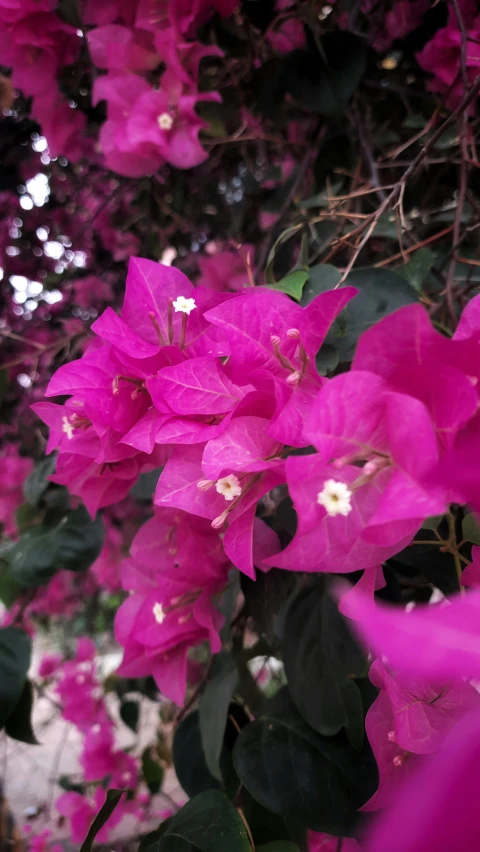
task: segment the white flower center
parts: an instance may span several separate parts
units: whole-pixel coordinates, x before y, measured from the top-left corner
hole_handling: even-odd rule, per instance
[[[63,416],[62,421],[62,431],[67,434],[68,439],[72,439],[73,437],[74,432],[74,428],[72,424],[70,422],[67,416]]]
[[[153,608],[153,614],[155,619],[158,624],[162,624],[165,619],[166,615],[162,605],[163,604],[156,602]]]
[[[165,112],[160,114],[157,119],[158,125],[161,130],[169,131],[172,127],[174,121],[172,116],[169,113]]]
[[[325,508],[328,515],[334,517],[339,514],[346,516],[351,512],[352,508],[351,501],[352,493],[346,483],[330,479],[324,482],[323,490],[318,493],[317,498],[317,503]]]
[[[236,475],[233,473],[218,480],[215,486],[217,492],[224,496],[225,500],[229,502],[232,501],[242,493],[240,482]]]
[[[196,304],[194,298],[187,298],[183,296],[179,296],[176,300],[173,301],[173,305],[175,312],[180,312],[185,313],[188,315],[196,308]]]

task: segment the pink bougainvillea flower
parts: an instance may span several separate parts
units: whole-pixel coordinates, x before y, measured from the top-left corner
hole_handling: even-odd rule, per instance
[[[95,791],[92,798],[88,798],[76,792],[68,792],[61,795],[55,802],[59,814],[69,820],[72,841],[79,844],[83,843],[93,820],[106,800],[106,791],[99,786]],[[120,803],[106,821],[105,825],[97,832],[96,839],[99,843],[107,842],[111,829],[123,819],[124,813]]]
[[[394,721],[394,712],[390,701],[386,693],[382,690],[369,709],[365,719],[365,730],[377,764],[379,775],[379,784],[377,790],[360,810],[367,812],[374,811],[388,806],[394,800],[400,786],[405,779],[410,777],[419,761],[418,755],[407,752],[401,748],[396,739]]]
[[[121,530],[111,522],[105,513],[104,518],[105,536],[103,548],[96,560],[89,569],[95,577],[100,587],[111,592],[117,591],[120,587],[120,564],[123,554],[123,538]]]
[[[63,661],[62,655],[58,653],[45,653],[41,658],[38,670],[39,677],[46,678],[57,672]]]
[[[207,522],[176,510],[157,510],[155,516],[140,531],[131,546],[132,557],[122,564],[122,586],[132,594],[118,610],[115,621],[115,632],[117,639],[124,648],[124,656],[119,672],[125,676],[153,675],[161,691],[178,704],[182,704],[186,686],[188,649],[208,639],[215,654],[221,647],[218,632],[224,620],[212,602],[212,596],[222,592],[227,582],[228,565],[219,536]],[[203,553],[201,563],[197,562],[199,552]]]
[[[468,587],[480,588],[480,546],[472,546],[472,562],[462,571],[461,581],[462,585]]]
[[[346,573],[360,569],[378,565],[408,544],[412,537],[415,529],[388,545],[375,544],[361,537],[365,527],[365,517],[373,517],[379,506],[382,495],[382,489],[388,483],[388,472],[381,471],[376,475],[375,480],[365,483],[359,491],[354,490],[353,485],[358,480],[359,468],[352,465],[342,467],[340,477],[338,468],[324,462],[317,454],[300,457],[289,457],[286,461],[286,477],[289,489],[298,517],[297,533],[291,543],[282,551],[266,560],[267,565],[294,570]]]
[[[163,368],[146,384],[154,402],[159,395],[176,415],[213,415],[224,414],[232,410],[250,388],[243,389],[230,381],[222,367],[220,360],[207,356],[189,359],[175,366]]]
[[[455,849],[462,850],[475,850],[478,846],[479,834],[477,814],[478,793],[480,781],[480,714],[476,712],[459,722],[447,739],[442,749],[419,766],[399,792],[390,808],[372,824],[372,828],[363,846],[366,852],[425,852],[430,849],[439,852],[450,852]]]
[[[237,568],[251,577],[255,576],[253,561],[253,527],[258,501],[274,487],[284,482],[284,466],[280,454],[283,447],[265,433],[266,422],[263,418],[249,417],[233,418],[217,438],[210,440],[204,447],[197,445],[189,447],[175,448],[159,479],[155,496],[155,505],[176,507],[211,520],[213,528],[220,529],[228,524],[224,539],[225,551]]]
[[[306,446],[303,434],[303,425],[315,394],[323,383],[315,367],[315,357],[334,319],[356,292],[353,287],[320,294],[304,310],[281,293],[261,291],[245,291],[235,299],[224,303],[206,314],[208,320],[228,334],[231,344],[231,351],[228,368],[234,381],[241,382],[246,370],[252,383],[265,390],[265,383],[272,380],[276,403],[276,409],[268,429],[269,433],[283,443],[298,446]]]
[[[440,442],[446,447],[452,444],[458,431],[476,414],[478,406],[478,395],[475,386],[465,369],[465,347],[462,342],[449,339],[443,336],[432,327],[428,314],[422,305],[414,304],[403,308],[391,314],[367,330],[360,338],[352,366],[352,371],[365,370],[378,375],[385,379],[394,390],[415,397],[424,403],[429,412]],[[431,381],[432,370],[436,372],[436,382]]]
[[[99,464],[93,462],[87,463],[84,457],[67,453],[62,453],[57,460],[56,473],[49,478],[58,485],[67,485],[71,492],[81,497],[91,515],[94,516],[99,509],[125,498],[141,472],[141,465],[138,457],[116,462]]]
[[[339,838],[327,834],[310,831],[308,832],[309,852],[336,852],[339,848]],[[341,852],[361,852],[361,848],[355,839],[349,838],[341,838]]]
[[[114,71],[151,71],[160,63],[160,58],[154,47],[152,35],[144,30],[135,30],[116,24],[109,24],[91,29],[87,34],[88,47],[93,64],[98,68]]]
[[[429,606],[419,606],[409,613],[402,609],[375,602],[356,586],[342,602],[342,612],[352,620],[352,627],[377,656],[388,659],[388,664],[394,671],[427,678],[435,682],[443,682],[447,679],[480,678],[480,592],[475,591],[462,596],[456,595],[447,602]]]
[[[446,101],[448,108],[454,109],[462,99],[465,93],[462,75],[462,35],[461,28],[465,26],[465,73],[469,86],[473,83],[480,67],[480,57],[476,48],[476,42],[480,37],[480,16],[474,4],[467,3],[459,4],[461,23],[458,19],[455,8],[450,8],[447,26],[438,29],[434,35],[425,45],[422,51],[416,54],[416,59],[422,69],[430,73],[432,77],[428,84],[430,90],[447,96]],[[472,10],[470,14],[468,7]]]
[[[221,292],[228,290],[237,291],[252,285],[248,275],[247,262],[252,266],[254,262],[255,252],[254,247],[249,244],[243,244],[238,251],[223,251],[211,256],[198,256],[197,261],[200,271],[200,276],[198,280],[198,284],[210,289]]]
[[[8,446],[0,455],[0,460],[3,472],[2,483],[0,490],[0,523],[4,528],[4,533],[8,536],[14,536],[17,532],[16,511],[24,501],[23,494],[23,483],[34,467],[32,459],[19,455],[17,447],[13,444]]]
[[[377,659],[371,666],[369,676],[371,681],[387,694],[392,708],[394,736],[391,738],[405,751],[417,754],[428,754],[438,750],[451,729],[471,710],[480,705],[480,695],[474,687],[462,681],[442,682],[433,683],[422,679],[414,679],[403,674],[393,674]]]
[[[183,91],[183,86],[166,71],[161,80],[162,85],[159,90],[150,89],[138,98],[128,120],[127,129],[129,143],[133,146],[138,144],[149,143],[157,149],[165,160],[177,168],[191,168],[205,161],[208,157],[208,153],[202,147],[198,137],[200,131],[206,124],[195,111],[195,105],[200,101],[221,101],[220,95],[215,92],[192,93]]]
[[[146,342],[158,347],[176,346],[190,356],[213,355],[229,355],[229,347],[204,316],[205,312],[229,297],[225,294],[217,294],[194,287],[180,269],[140,258],[131,258],[128,271],[125,296],[121,317],[128,327]],[[174,303],[180,299],[176,309]]]

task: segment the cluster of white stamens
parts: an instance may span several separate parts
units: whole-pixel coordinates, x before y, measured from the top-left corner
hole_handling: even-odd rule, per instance
[[[216,490],[219,494],[223,495],[226,501],[230,502],[241,495],[242,489],[238,477],[233,473],[218,480],[215,485]]]
[[[66,434],[68,439],[72,439],[74,434],[74,427],[69,420],[67,416],[63,416],[62,421],[62,431]]]
[[[169,113],[165,112],[160,114],[157,119],[158,125],[161,130],[169,131],[172,127],[174,122],[173,117]]]
[[[317,494],[317,503],[324,507],[329,516],[334,517],[339,514],[346,516],[351,512],[352,508],[351,501],[352,493],[346,483],[330,479],[324,482],[323,489]]]
[[[196,304],[194,298],[187,298],[183,296],[179,296],[176,300],[173,301],[173,307],[176,312],[180,312],[184,313],[188,315],[196,308]]]
[[[153,607],[153,614],[155,619],[158,624],[162,624],[165,619],[166,614],[163,608],[162,604],[157,602]]]

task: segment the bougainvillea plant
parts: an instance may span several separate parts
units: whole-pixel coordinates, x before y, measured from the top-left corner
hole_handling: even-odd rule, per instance
[[[479,180],[480,8],[474,0],[193,0],[0,0],[0,164],[1,352],[0,726],[4,736],[36,747],[36,699],[48,700],[79,742],[78,766],[57,782],[62,791],[23,828],[27,850],[59,852],[65,839],[85,852],[97,844],[153,852],[444,852],[479,849],[480,731],[480,186]],[[144,729],[144,702],[155,707],[156,724]],[[105,649],[120,659],[113,672],[101,667]],[[32,649],[49,648],[32,667]],[[183,792],[170,796],[173,772]]]

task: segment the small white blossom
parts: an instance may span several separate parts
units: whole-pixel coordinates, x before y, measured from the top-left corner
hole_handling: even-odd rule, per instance
[[[196,304],[194,298],[187,298],[183,296],[179,296],[176,300],[173,301],[173,305],[175,312],[180,312],[185,313],[188,315],[196,308]]]
[[[158,624],[162,624],[165,619],[166,614],[163,608],[162,604],[157,602],[153,607],[153,614],[155,619]]]
[[[225,500],[229,502],[232,501],[242,493],[242,489],[238,478],[235,474],[231,474],[218,480],[215,486],[218,493],[224,496]]]
[[[168,131],[172,128],[173,124],[173,118],[169,113],[165,112],[160,114],[157,119],[158,125],[160,129]]]
[[[339,514],[346,516],[352,511],[351,501],[352,493],[346,483],[330,479],[324,482],[323,490],[318,493],[317,498],[317,503],[323,506],[326,510],[329,516],[334,517]]]
[[[67,434],[68,439],[72,439],[73,437],[74,432],[74,428],[72,424],[70,422],[67,416],[63,416],[62,421],[62,431]]]

